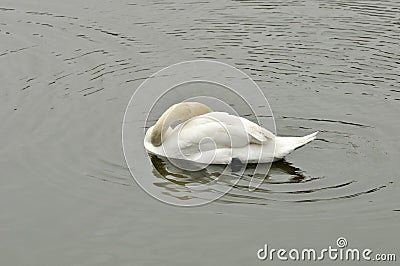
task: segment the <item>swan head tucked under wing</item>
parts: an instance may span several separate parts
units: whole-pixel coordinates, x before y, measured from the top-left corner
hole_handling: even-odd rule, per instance
[[[147,131],[144,141],[144,146],[149,153],[173,159],[180,159],[203,164],[230,164],[235,161],[247,163],[266,163],[279,160],[296,149],[308,143],[316,138],[317,132],[301,137],[283,137],[277,136],[268,130],[253,122],[245,118],[229,114],[225,112],[214,112],[206,105],[196,102],[184,102],[182,103],[174,104],[163,113],[154,126],[150,127]],[[171,127],[177,120],[182,122],[173,128]]]
[[[151,133],[150,140],[153,146],[157,147],[161,145],[168,129],[173,123],[179,120],[185,121],[196,116],[212,112],[211,108],[204,104],[196,102],[184,102],[182,103],[175,104],[168,108],[158,120],[154,126]]]

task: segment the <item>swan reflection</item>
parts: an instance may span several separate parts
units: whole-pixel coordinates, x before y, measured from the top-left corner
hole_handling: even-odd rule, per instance
[[[224,165],[210,165],[200,170],[194,171],[190,171],[177,167],[167,159],[159,157],[153,154],[149,154],[153,168],[153,173],[156,177],[165,179],[175,184],[187,187],[194,184],[208,184],[217,180],[220,182],[227,182],[231,184],[240,179],[240,184],[232,184],[235,186],[242,186],[246,182],[250,182],[254,178],[265,184],[274,184],[295,183],[306,182],[314,178],[307,177],[301,169],[292,165],[289,161],[283,160],[268,164],[248,164],[238,173],[234,172],[228,167]]]

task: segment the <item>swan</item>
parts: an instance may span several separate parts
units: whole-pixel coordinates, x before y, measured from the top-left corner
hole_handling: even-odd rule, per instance
[[[277,136],[266,129],[242,117],[229,114],[225,112],[214,112],[211,108],[204,104],[197,102],[184,102],[175,104],[170,107],[163,113],[154,126],[150,127],[145,134],[144,142],[144,146],[147,151],[152,154],[171,159],[175,159],[204,164],[219,164],[228,165],[234,162],[247,163],[267,163],[279,160],[283,158],[291,152],[315,139],[318,131],[302,137],[285,137]],[[182,121],[173,128],[171,126],[179,121]]]

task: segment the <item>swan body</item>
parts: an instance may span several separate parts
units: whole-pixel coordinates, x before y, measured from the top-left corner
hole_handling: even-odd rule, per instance
[[[302,137],[284,137],[276,136],[271,132],[252,122],[244,118],[236,116],[223,112],[214,112],[207,106],[203,104],[195,102],[186,102],[172,105],[160,118],[155,125],[149,128],[146,133],[144,141],[145,149],[150,153],[164,157],[185,160],[205,164],[230,164],[234,157],[245,163],[267,163],[281,159],[289,153],[315,139],[318,132]],[[174,128],[170,125],[179,120],[183,121]]]

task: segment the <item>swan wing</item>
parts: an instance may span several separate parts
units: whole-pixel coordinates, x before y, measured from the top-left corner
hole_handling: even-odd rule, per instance
[[[244,128],[246,133],[248,136],[251,144],[262,144],[271,140],[275,140],[275,135],[271,132],[266,129],[247,119],[242,117],[231,115],[225,112],[212,112],[201,116],[207,116],[213,118],[218,121],[220,121],[228,126],[235,126],[240,128]]]
[[[275,135],[273,133],[262,127],[253,122],[241,117],[242,122],[244,125],[248,134],[252,137],[252,139],[251,143],[254,144],[262,144],[275,139]]]
[[[203,151],[221,148],[233,148],[244,147],[250,144],[261,144],[267,142],[275,137],[272,133],[252,122],[247,119],[221,112],[213,112],[198,116],[193,118],[177,126],[174,130],[175,141],[179,141],[179,147],[184,149],[193,146],[195,146]]]

